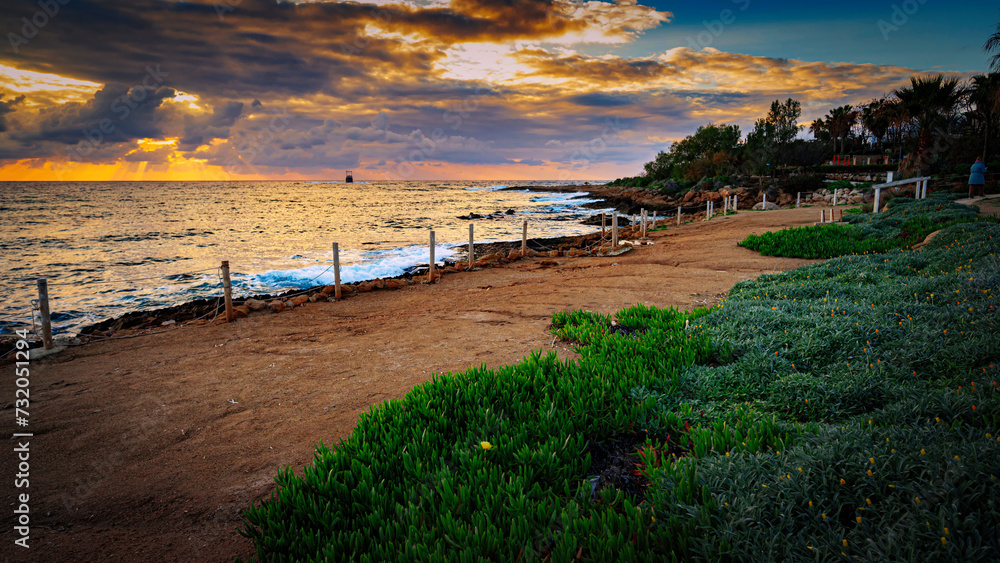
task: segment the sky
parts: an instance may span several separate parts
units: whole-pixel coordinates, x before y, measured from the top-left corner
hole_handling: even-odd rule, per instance
[[[3,0],[0,9],[0,145],[0,180],[341,180],[348,169],[360,180],[603,180],[642,173],[642,164],[706,123],[738,124],[746,135],[775,99],[799,99],[804,124],[845,103],[857,104],[887,94],[919,75],[943,74],[964,79],[988,70],[982,45],[1000,23],[1000,5],[984,1],[897,0],[824,3],[745,0],[678,2],[539,0],[372,0],[368,2],[241,0]]]

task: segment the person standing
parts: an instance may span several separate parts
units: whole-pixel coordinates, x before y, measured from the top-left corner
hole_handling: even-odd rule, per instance
[[[969,199],[973,198],[976,194],[974,192],[978,191],[978,196],[981,197],[985,195],[985,174],[987,169],[981,158],[977,158],[975,163],[971,166],[969,181]]]

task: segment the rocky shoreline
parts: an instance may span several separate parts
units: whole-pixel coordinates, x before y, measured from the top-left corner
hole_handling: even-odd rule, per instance
[[[219,296],[194,300],[170,307],[132,312],[84,327],[73,337],[56,337],[56,344],[77,345],[95,341],[154,333],[184,327],[193,327],[226,323],[223,299]],[[443,266],[436,267],[433,280],[428,277],[429,264],[418,264],[400,276],[341,284],[342,300],[372,291],[397,289],[413,285],[437,283],[442,276],[469,270],[467,248],[464,254],[443,261]],[[237,319],[258,313],[276,313],[321,301],[335,301],[335,287],[319,285],[304,289],[294,289],[279,293],[247,296],[233,299]],[[590,234],[571,236],[527,239],[527,257],[592,256],[617,255],[632,249],[628,244],[612,250],[608,241],[602,241],[600,231]],[[474,270],[497,267],[525,257],[521,252],[521,240],[475,244]],[[0,356],[13,349],[18,339],[13,336],[0,336]],[[633,237],[637,234],[627,230],[623,234],[623,238]],[[39,347],[42,343],[38,342],[31,347]]]
[[[665,215],[675,213],[678,207],[691,207],[704,206],[708,201],[716,205],[716,211],[721,211],[720,205],[726,197],[736,196],[737,209],[752,209],[767,195],[767,201],[780,207],[796,204],[796,194],[787,193],[771,186],[742,186],[738,187],[726,186],[716,190],[705,190],[693,189],[674,196],[667,195],[645,188],[599,185],[577,185],[552,187],[514,186],[503,189],[536,192],[561,192],[565,193],[586,192],[582,197],[596,198],[602,201],[582,205],[581,207],[596,209],[612,207],[624,215],[638,214],[644,209],[649,212],[656,211]],[[864,204],[873,202],[873,190],[841,189],[838,193],[837,204]],[[833,195],[829,189],[820,189],[813,192],[802,192],[802,204],[832,205]],[[893,194],[883,191],[883,202]],[[599,224],[600,218],[593,218],[588,224]]]
[[[619,226],[625,228],[622,238],[633,238],[638,234],[629,229],[630,223],[627,215],[638,214],[643,210],[661,212],[664,217],[682,207],[704,206],[709,200],[718,206],[726,196],[737,196],[738,209],[752,209],[764,192],[769,194],[768,199],[781,206],[795,203],[795,198],[789,194],[773,192],[767,188],[725,187],[717,191],[691,190],[678,197],[668,196],[643,188],[583,184],[571,186],[515,186],[502,189],[535,192],[586,193],[580,197],[596,198],[601,201],[582,205],[594,209],[612,207],[626,216],[619,218]],[[74,338],[57,338],[60,343],[73,345],[98,340],[142,334],[184,326],[202,326],[226,321],[221,297],[194,300],[174,306],[152,310],[130,312],[83,328]],[[312,302],[333,300],[334,286],[315,286],[308,289],[295,289],[280,293],[257,295],[234,299],[237,318],[260,312],[279,312]],[[607,256],[624,250],[614,249],[595,232],[587,235],[528,239],[528,256]],[[342,285],[342,297],[346,298],[374,290],[395,289],[417,284],[435,283],[443,275],[468,270],[467,255],[459,254],[459,260],[445,259],[443,268],[437,268],[434,280],[427,280],[428,264],[418,265],[399,276]],[[495,267],[522,258],[520,241],[475,244],[476,260],[473,269]],[[838,203],[856,204],[871,202],[871,195],[855,190],[838,196]],[[820,190],[803,198],[803,203],[827,205],[832,203],[832,194],[827,190]],[[15,347],[17,337],[0,335],[0,357]],[[593,217],[582,224],[600,226],[600,217]],[[497,213],[507,215],[510,210]]]

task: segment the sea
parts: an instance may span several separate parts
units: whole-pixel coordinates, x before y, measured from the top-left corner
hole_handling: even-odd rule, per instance
[[[429,260],[429,234],[435,232],[435,261],[466,254],[470,223],[474,224],[476,243],[520,240],[523,220],[529,221],[529,238],[577,235],[596,230],[580,222],[608,210],[581,207],[596,201],[583,192],[546,192],[502,189],[510,186],[539,187],[582,185],[584,181],[560,182],[484,181],[354,182],[265,181],[261,182],[0,182],[0,335],[37,324],[37,280],[44,277],[48,282],[53,333],[70,337],[85,326],[133,311],[151,310],[221,295],[220,262],[229,260],[234,296],[267,294],[333,283],[332,244],[339,243],[342,283],[395,276]],[[460,219],[472,214],[485,216],[476,220]]]

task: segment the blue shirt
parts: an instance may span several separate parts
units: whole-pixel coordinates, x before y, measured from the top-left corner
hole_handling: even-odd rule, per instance
[[[988,170],[982,161],[976,161],[971,168],[971,173],[969,179],[969,185],[981,185],[985,184],[984,174]]]

